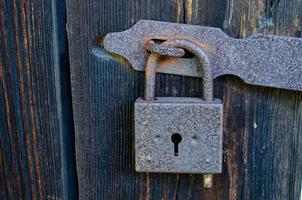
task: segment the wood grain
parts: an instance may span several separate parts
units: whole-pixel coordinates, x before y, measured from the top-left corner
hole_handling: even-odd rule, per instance
[[[67,116],[66,112],[71,117],[71,101],[68,75],[68,55],[64,23],[65,17],[65,3],[58,1],[45,1],[1,0],[0,6],[0,124],[0,199],[73,199],[76,193],[76,182],[73,153],[72,136],[73,132],[72,118]]]
[[[157,0],[153,1],[124,0],[102,1],[96,1],[88,2],[83,0],[76,2],[69,0],[67,4],[68,18],[68,33],[69,39],[72,82],[72,90],[75,125],[77,166],[79,185],[79,199],[176,199],[179,175],[136,174],[134,170],[133,148],[132,144],[133,138],[133,107],[135,99],[143,94],[144,73],[136,72],[126,64],[123,65],[110,57],[100,47],[100,39],[108,32],[125,30],[135,23],[139,18],[183,22],[183,5],[182,1]],[[159,81],[160,85],[158,92],[162,95],[180,95],[181,77],[160,76]]]
[[[213,189],[203,189],[201,175],[138,174],[134,172],[133,145],[133,104],[136,98],[143,95],[144,73],[134,71],[126,61],[119,62],[102,49],[102,37],[109,32],[121,31],[127,29],[139,19],[149,19],[189,23],[219,27],[232,37],[245,37],[257,31],[276,34],[297,36],[301,35],[301,2],[297,0],[289,1],[284,0],[274,1],[257,0],[249,1],[231,0],[227,1],[211,0],[159,1],[119,0],[77,1],[67,0],[69,45],[70,49],[72,91],[75,125],[75,140],[80,199],[296,199],[300,198],[301,182],[301,131],[302,95],[297,92],[251,86],[246,85],[236,77],[221,77],[215,81],[215,97],[223,99],[224,105],[224,173],[215,177],[215,183]],[[166,96],[196,96],[200,94],[200,80],[176,76],[158,75],[157,95]]]
[[[209,199],[300,199],[301,193],[302,163],[302,156],[297,152],[302,152],[302,131],[301,127],[302,117],[302,94],[298,92],[246,85],[239,79],[235,77],[222,77],[215,81],[215,96],[221,98],[224,103],[224,171],[222,175],[216,177],[215,187],[206,191],[194,185],[200,181],[194,177],[186,178],[180,177],[180,185],[184,185],[187,194],[182,195],[180,199],[197,199],[201,197]],[[229,36],[237,38],[246,37],[255,32],[301,37],[301,24],[302,20],[301,9],[302,3],[298,1],[288,1],[284,0],[276,1],[271,0],[265,1],[251,1],[229,0],[227,6],[224,22],[222,28]],[[216,21],[204,21],[204,14],[190,16],[188,23],[204,25],[217,26]],[[207,6],[211,6],[213,2],[202,0],[194,3],[201,6],[193,7],[188,13],[195,13]]]

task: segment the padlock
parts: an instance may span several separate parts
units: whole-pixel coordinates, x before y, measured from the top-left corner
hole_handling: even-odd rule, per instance
[[[189,40],[177,39],[164,42],[163,44],[175,48],[182,48],[192,53],[200,63],[201,73],[203,73],[203,98],[185,97],[155,97],[156,69],[160,55],[153,53],[150,54],[147,61],[146,70],[145,97],[137,99],[135,103],[135,168],[137,172],[174,173],[199,173],[206,174],[221,173],[222,169],[222,121],[223,107],[221,101],[217,99],[213,99],[213,81],[211,75],[209,60],[201,47]]]

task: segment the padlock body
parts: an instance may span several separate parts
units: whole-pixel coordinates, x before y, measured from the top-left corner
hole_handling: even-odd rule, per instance
[[[208,101],[204,101],[198,98],[172,97],[157,97],[156,100],[146,101],[141,98],[137,99],[135,106],[135,165],[136,171],[141,172],[178,173],[221,173],[222,169],[222,121],[223,107],[220,100]],[[172,140],[173,135],[181,135],[181,141],[175,144]]]

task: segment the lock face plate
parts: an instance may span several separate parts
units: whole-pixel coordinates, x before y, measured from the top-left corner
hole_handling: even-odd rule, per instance
[[[221,173],[222,169],[222,122],[223,106],[219,100],[211,101],[204,101],[198,98],[170,97],[157,97],[157,100],[146,101],[140,98],[135,102],[135,163],[136,171],[141,172],[187,173]],[[172,135],[179,137],[175,144],[172,142]]]

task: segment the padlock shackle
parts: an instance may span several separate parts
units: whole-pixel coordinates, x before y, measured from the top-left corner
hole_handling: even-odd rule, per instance
[[[145,100],[154,100],[155,96],[156,80],[156,68],[158,64],[158,60],[160,56],[159,54],[155,53],[151,53],[148,57],[146,66],[145,71],[145,96]]]
[[[203,88],[203,98],[205,101],[209,101],[213,100],[213,81],[211,73],[210,63],[208,57],[201,47],[193,42],[189,40],[185,39],[174,39],[166,41],[161,44],[171,47],[178,48],[182,48],[190,52],[195,55],[199,63],[201,73],[203,73],[203,80],[202,84]],[[160,55],[155,53],[151,53],[148,57],[145,72],[146,76],[145,87],[145,100],[152,100],[155,98],[156,78],[156,71]]]

